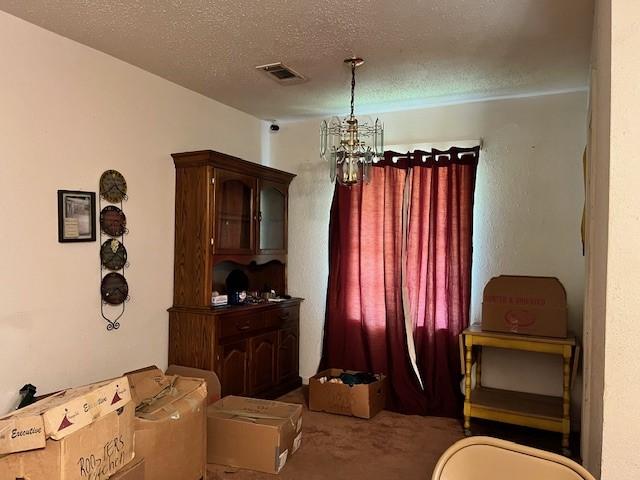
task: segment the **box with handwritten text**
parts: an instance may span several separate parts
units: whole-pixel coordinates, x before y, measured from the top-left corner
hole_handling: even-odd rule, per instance
[[[45,448],[0,456],[0,480],[14,480],[18,478],[33,480],[106,480],[130,462],[134,456],[134,423],[135,405],[129,401],[125,406],[104,416],[60,440],[47,439]]]

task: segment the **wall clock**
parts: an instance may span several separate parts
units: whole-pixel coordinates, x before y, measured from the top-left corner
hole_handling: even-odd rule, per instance
[[[100,222],[101,230],[110,236],[114,237],[121,236],[127,233],[126,224],[126,217],[120,208],[112,205],[102,208],[100,215]]]
[[[127,300],[128,294],[128,285],[124,275],[113,272],[108,274],[102,279],[101,286],[101,295],[104,302],[111,305],[120,305]]]
[[[104,266],[105,267],[110,270],[121,270],[127,263],[127,252],[123,243],[116,239],[108,239],[101,245],[100,254],[101,261]]]
[[[118,203],[127,199],[127,184],[122,174],[115,170],[106,170],[101,176],[99,183],[100,196],[111,203]]]

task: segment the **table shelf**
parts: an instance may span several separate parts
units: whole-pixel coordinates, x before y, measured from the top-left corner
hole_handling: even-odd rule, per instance
[[[569,456],[570,410],[570,386],[571,362],[576,341],[574,337],[563,339],[536,337],[504,333],[484,332],[477,325],[463,331],[465,354],[464,358],[465,372],[465,384],[464,425],[466,435],[471,433],[470,418],[478,418],[562,433],[562,442],[563,452]],[[561,397],[519,392],[482,386],[481,379],[481,351],[484,346],[561,355],[563,359],[563,392]],[[474,358],[477,362],[476,379],[476,389],[471,389],[471,368]]]
[[[496,420],[528,427],[537,427],[543,421],[547,430],[562,432],[563,412],[562,398],[558,397],[483,387],[479,387],[471,391],[471,417]]]

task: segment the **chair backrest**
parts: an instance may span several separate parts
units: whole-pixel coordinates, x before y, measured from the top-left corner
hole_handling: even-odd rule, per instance
[[[490,437],[470,437],[454,444],[440,458],[433,473],[432,480],[586,480],[595,480],[593,476],[577,463],[563,456]]]

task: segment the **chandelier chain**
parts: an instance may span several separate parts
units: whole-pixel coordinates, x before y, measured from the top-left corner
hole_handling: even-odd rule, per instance
[[[353,119],[354,113],[354,100],[355,80],[355,76],[356,62],[352,60],[351,65],[351,71],[352,75],[351,84],[351,93],[350,114]]]

